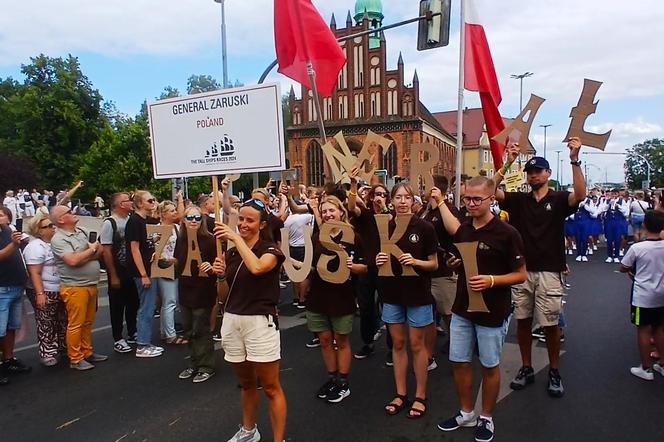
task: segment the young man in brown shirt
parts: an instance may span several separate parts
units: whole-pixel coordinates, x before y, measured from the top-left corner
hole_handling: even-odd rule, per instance
[[[586,197],[586,183],[580,166],[579,153],[582,144],[580,138],[572,137],[568,142],[573,181],[573,192],[555,191],[548,186],[551,173],[548,161],[541,157],[533,157],[524,165],[528,183],[532,189],[530,193],[496,191],[496,197],[502,209],[509,213],[510,222],[524,238],[528,277],[524,283],[514,287],[512,296],[518,323],[517,331],[523,366],[510,385],[513,390],[520,390],[534,382],[534,372],[531,361],[532,331],[533,316],[544,329],[550,365],[547,391],[551,397],[563,397],[564,391],[559,371],[560,329],[558,325],[562,302],[562,291],[561,274],[565,269],[564,226],[565,218],[575,212],[579,203]],[[496,173],[496,185],[499,185],[507,170],[519,155],[518,143],[511,143],[508,147],[508,160],[503,168]]]
[[[470,216],[460,224],[447,208],[440,192],[431,192],[437,201],[446,229],[453,237],[455,243],[478,242],[476,260],[479,274],[466,280],[466,267],[471,264],[455,257],[447,261],[448,266],[459,269],[456,297],[452,309],[449,358],[453,365],[454,377],[461,408],[456,415],[438,425],[442,431],[452,431],[462,427],[475,427],[475,441],[489,441],[493,439],[494,427],[492,416],[500,386],[500,355],[509,324],[511,310],[511,286],[526,281],[526,268],[523,253],[524,247],[519,233],[510,225],[502,221],[490,211],[494,198],[495,182],[481,175],[472,179],[466,185],[466,193],[463,199]],[[472,358],[476,344],[479,350],[479,358],[482,365],[482,408],[479,418],[473,413],[474,397],[472,393]],[[487,312],[469,311],[469,298],[468,287],[482,295],[482,299],[487,307]]]

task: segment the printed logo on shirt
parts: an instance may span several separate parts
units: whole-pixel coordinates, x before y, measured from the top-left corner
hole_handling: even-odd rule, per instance
[[[545,210],[548,211],[552,211],[552,207],[550,203],[546,203]]]
[[[491,248],[490,246],[482,242],[479,242],[478,247],[478,249],[483,250],[490,250]]]
[[[419,239],[419,235],[412,233],[409,237],[409,241],[414,244],[418,243],[420,238]]]

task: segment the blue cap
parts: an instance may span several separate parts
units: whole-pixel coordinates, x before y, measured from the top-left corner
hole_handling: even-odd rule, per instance
[[[536,156],[527,161],[523,171],[527,172],[534,169],[540,169],[549,170],[550,168],[549,162],[545,158]]]

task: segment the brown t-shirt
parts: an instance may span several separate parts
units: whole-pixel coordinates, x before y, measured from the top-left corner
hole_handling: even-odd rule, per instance
[[[539,271],[562,272],[565,268],[564,225],[565,218],[576,212],[577,206],[570,207],[568,203],[570,192],[549,190],[548,194],[538,202],[534,197],[533,193],[505,192],[505,200],[500,203],[501,208],[509,213],[510,222],[522,236],[525,247],[525,255],[528,271]]]
[[[431,278],[448,277],[453,275],[453,271],[446,266],[445,252],[453,250],[453,241],[452,237],[445,228],[443,221],[441,217],[440,210],[437,208],[429,208],[420,215],[420,218],[431,223],[433,226],[438,240],[437,255],[439,265],[437,270],[431,273]],[[446,201],[446,205],[451,212],[455,217],[459,218],[458,210],[452,205]]]
[[[354,314],[356,310],[355,290],[352,276],[342,284],[335,284],[322,280],[317,271],[317,263],[322,255],[333,256],[332,260],[328,263],[327,268],[331,273],[339,269],[340,261],[336,253],[325,248],[320,242],[318,232],[312,238],[314,249],[314,254],[312,262],[312,271],[310,277],[311,283],[310,292],[307,298],[307,310],[316,313],[324,314],[330,316],[340,316]],[[335,237],[331,238],[335,243],[341,244],[348,253],[353,256],[353,263],[366,263],[361,237],[356,234],[354,244],[350,244],[341,241],[341,232]],[[345,262],[341,264],[346,266]]]
[[[186,307],[193,308],[204,308],[213,307],[216,300],[216,275],[204,276],[199,276],[198,264],[194,260],[191,264],[191,276],[186,276],[182,275],[186,261],[186,253],[187,243],[184,239],[184,231],[187,229],[181,229],[180,237],[178,239],[175,250],[175,256],[180,257],[185,257],[185,259],[179,259],[177,267],[178,279],[178,299],[180,304]],[[214,236],[209,235],[205,236],[199,235],[198,240],[201,256],[204,262],[208,262],[213,265],[216,256],[216,248]]]
[[[270,271],[262,275],[254,275],[250,273],[243,261],[236,247],[226,253],[226,275],[230,292],[227,299],[225,310],[230,313],[241,315],[276,315],[280,289],[279,284],[280,266],[286,258],[273,242],[259,240],[252,249],[253,253],[259,258],[267,253],[275,255],[278,261],[277,265]]]
[[[396,257],[391,256],[391,262],[383,265],[392,265],[392,270],[395,276],[391,277],[379,276],[377,282],[378,287],[385,303],[410,306],[433,304],[434,300],[431,291],[431,278],[430,273],[417,268],[415,270],[418,276],[401,277],[402,268]],[[438,241],[433,226],[428,222],[412,216],[406,232],[395,244],[405,253],[410,253],[416,260],[427,260],[428,256],[436,254]],[[392,220],[389,224],[389,232],[391,236],[397,224]],[[375,266],[375,255],[373,261]]]
[[[477,259],[479,275],[504,275],[515,271],[524,264],[524,247],[522,239],[516,229],[495,216],[489,223],[479,229],[473,227],[471,217],[464,221],[454,236],[454,242],[471,242],[478,241]],[[489,313],[479,312],[467,312],[469,300],[463,263],[459,273],[456,298],[452,308],[452,312],[469,320],[478,325],[489,327],[500,327],[511,312],[511,286],[493,287],[482,292],[484,301],[490,311]]]
[[[267,226],[272,236],[272,240],[276,243],[281,241],[281,235],[280,231],[284,226],[284,221],[280,218],[270,213],[268,216]]]
[[[360,208],[360,215],[351,219],[351,223],[354,227],[356,232],[364,238],[364,243],[363,243],[367,264],[375,267],[375,258],[380,250],[380,241],[376,223],[373,211],[366,208]]]

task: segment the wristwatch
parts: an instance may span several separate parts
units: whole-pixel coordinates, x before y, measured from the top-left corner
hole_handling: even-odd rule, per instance
[[[581,161],[577,160],[578,161],[570,161],[570,164],[574,166],[581,166]]]

